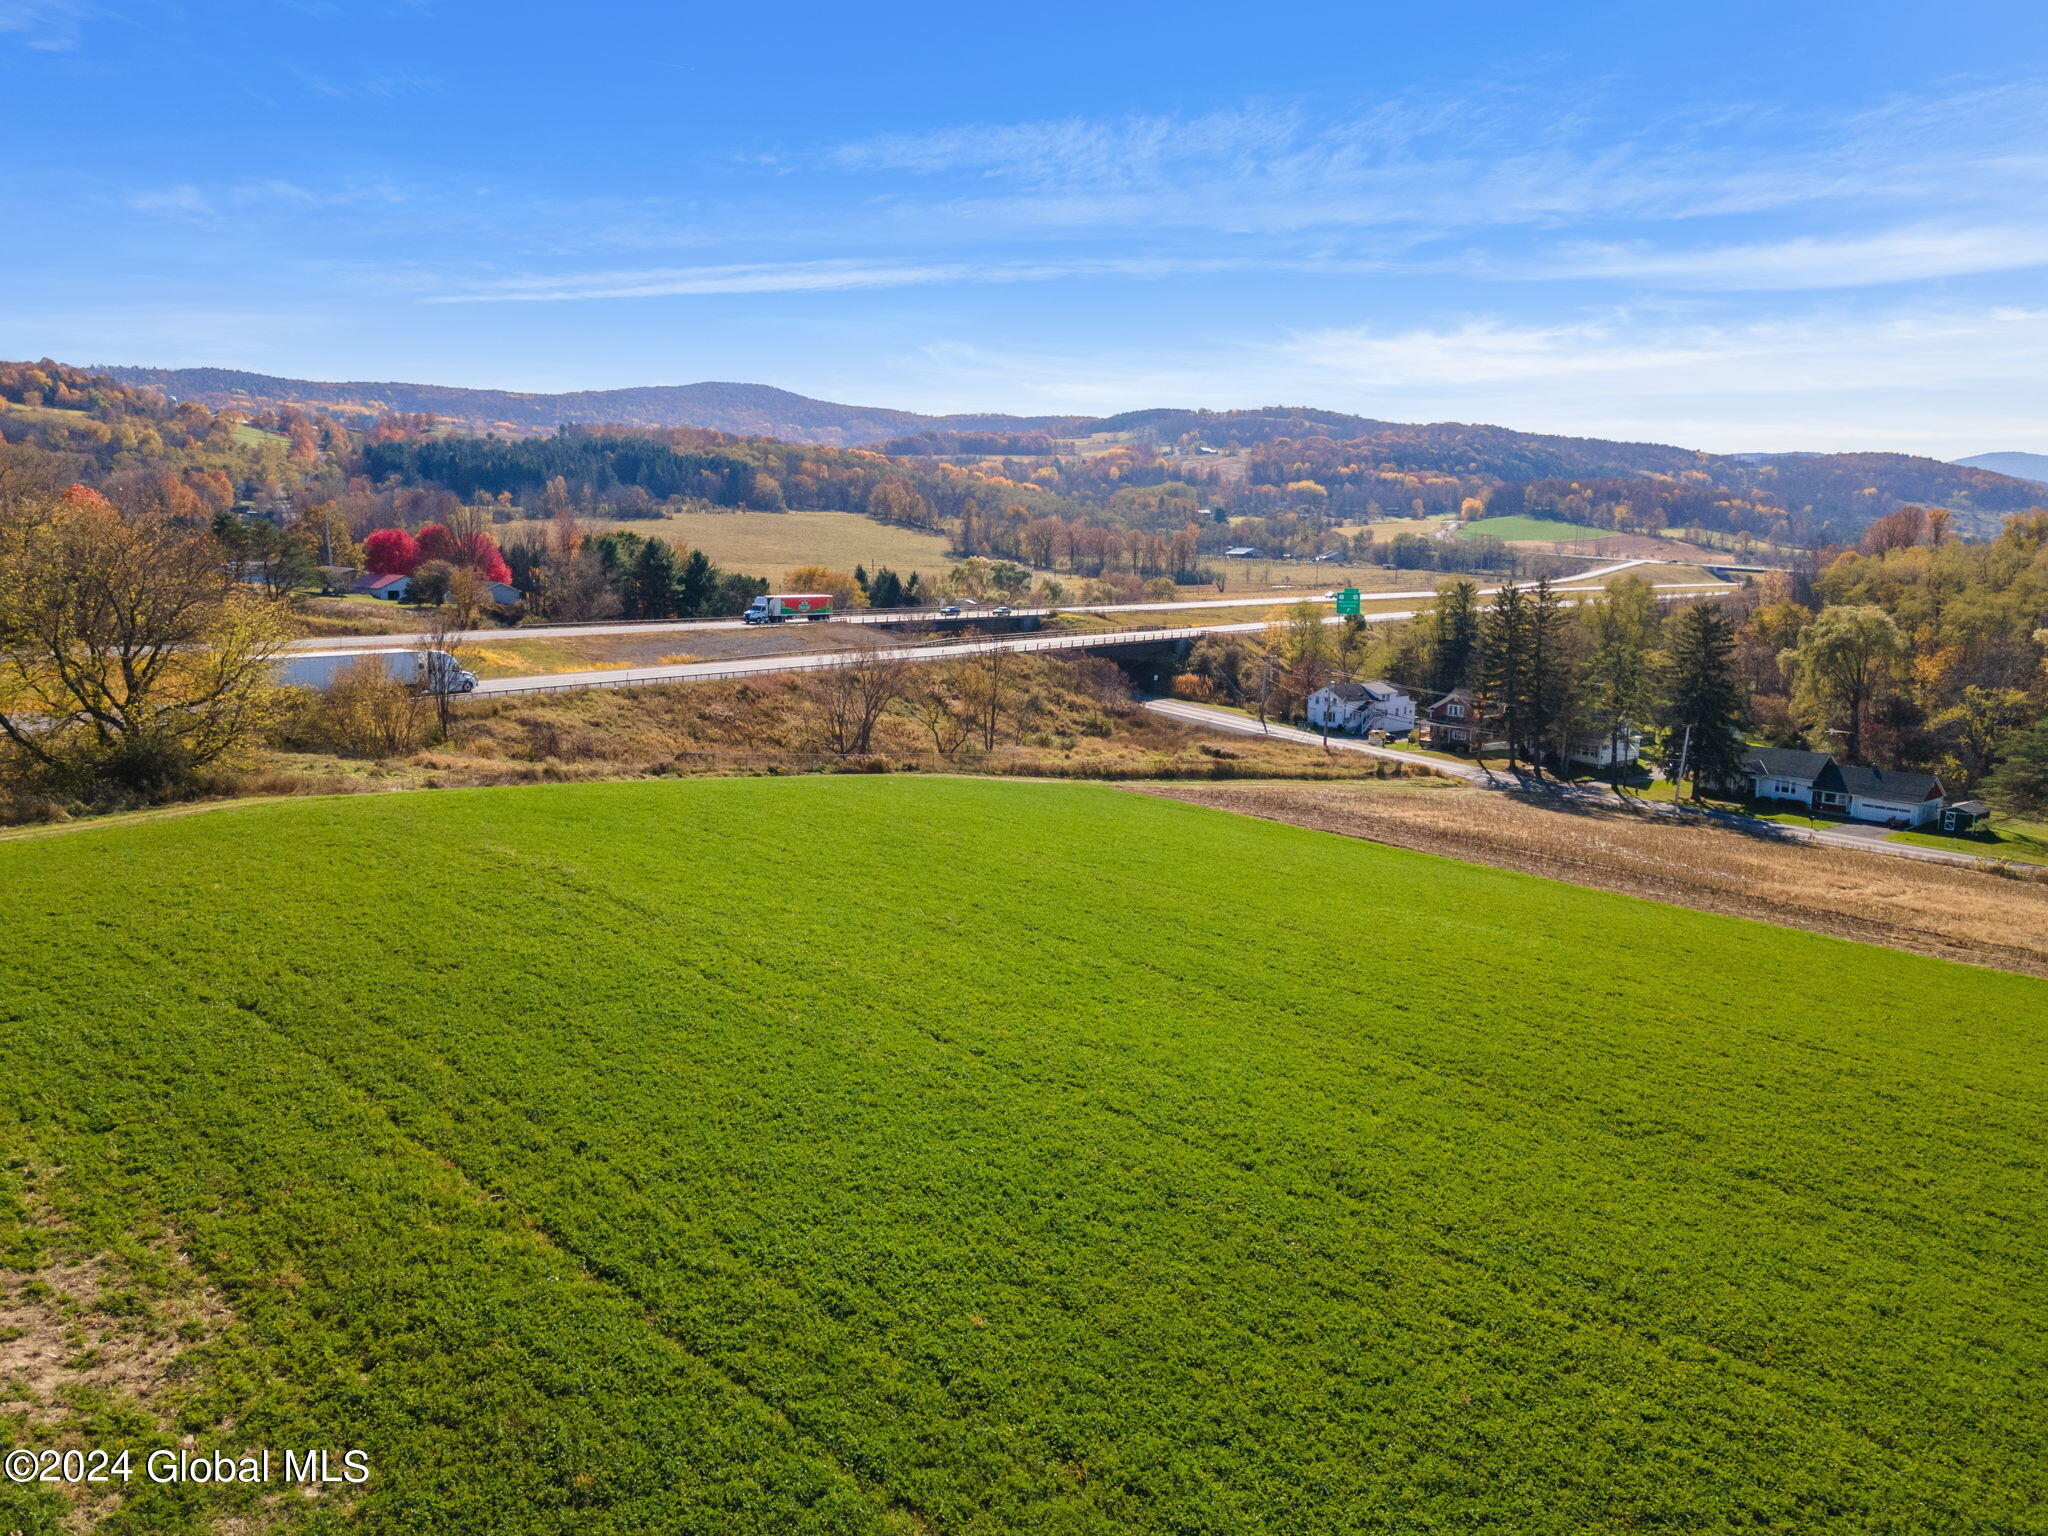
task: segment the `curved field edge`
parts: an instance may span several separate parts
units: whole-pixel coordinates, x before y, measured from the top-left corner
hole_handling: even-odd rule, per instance
[[[0,847],[0,1115],[14,1171],[57,1167],[45,1195],[83,1240],[112,1248],[138,1227],[175,1232],[237,1319],[207,1350],[175,1420],[206,1442],[363,1445],[378,1471],[353,1517],[371,1531],[1252,1531],[1755,1529],[2022,1530],[2039,1516],[2044,984],[1087,785],[822,778],[581,785],[291,803]],[[104,1529],[205,1530],[216,1504],[142,1494]]]

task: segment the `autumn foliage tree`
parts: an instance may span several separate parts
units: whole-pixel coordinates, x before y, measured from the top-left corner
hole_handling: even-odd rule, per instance
[[[253,740],[279,707],[273,664],[287,636],[280,607],[234,577],[209,537],[156,516],[125,516],[97,493],[75,486],[60,494],[0,507],[0,766],[17,786],[37,785],[86,801],[166,798],[190,789],[203,769],[229,759]]]
[[[417,541],[403,529],[385,528],[371,531],[363,541],[365,567],[372,573],[381,576],[409,575],[416,569],[423,557]]]

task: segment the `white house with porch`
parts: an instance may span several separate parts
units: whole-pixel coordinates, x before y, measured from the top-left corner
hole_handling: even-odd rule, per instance
[[[1307,702],[1307,719],[1312,726],[1362,735],[1378,729],[1391,736],[1412,734],[1416,723],[1415,700],[1395,685],[1381,681],[1331,683],[1311,694]]]

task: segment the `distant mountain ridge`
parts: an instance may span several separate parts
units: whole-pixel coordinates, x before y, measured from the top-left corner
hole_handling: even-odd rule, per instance
[[[179,399],[193,399],[216,410],[239,407],[255,410],[289,405],[343,414],[430,413],[479,431],[546,432],[563,425],[615,425],[647,428],[692,427],[832,446],[856,446],[924,430],[1069,431],[1081,418],[979,414],[941,417],[900,410],[826,402],[765,385],[713,382],[551,394],[393,382],[301,380],[228,369],[110,366],[93,369],[126,384],[151,386]]]
[[[465,430],[531,437],[564,427],[697,428],[797,444],[873,448],[900,457],[958,456],[967,459],[1048,453],[1055,439],[1116,432],[1163,446],[1243,448],[1253,477],[1274,486],[1308,478],[1334,488],[1414,477],[1516,506],[1525,496],[1561,515],[1578,502],[1657,500],[1679,524],[1705,516],[1713,526],[1716,497],[1778,507],[1800,526],[1852,533],[1904,502],[1950,507],[1966,532],[1993,533],[2006,515],[2047,501],[2048,455],[1992,454],[1953,464],[1919,456],[1881,453],[1714,454],[1663,444],[1622,442],[1454,422],[1404,424],[1297,405],[1222,411],[1176,408],[1141,409],[1104,417],[965,414],[941,416],[824,401],[765,385],[717,382],[549,394],[390,382],[320,382],[214,368],[166,369],[121,366],[96,370],[127,386],[147,386],[218,409],[294,407],[343,415],[429,412]]]
[[[1952,461],[1960,466],[1984,470],[2048,486],[2048,455],[2019,451],[2003,451],[1987,453]]]

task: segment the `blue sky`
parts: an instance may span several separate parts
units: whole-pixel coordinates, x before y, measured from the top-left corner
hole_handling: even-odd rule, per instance
[[[370,0],[1,0],[0,354],[549,390],[730,379],[915,410],[1109,411],[1152,405],[1312,404],[1399,420],[1465,420],[1737,450],[1886,448],[1951,456],[2048,443],[2048,5],[1877,0],[1291,5],[807,6]]]

